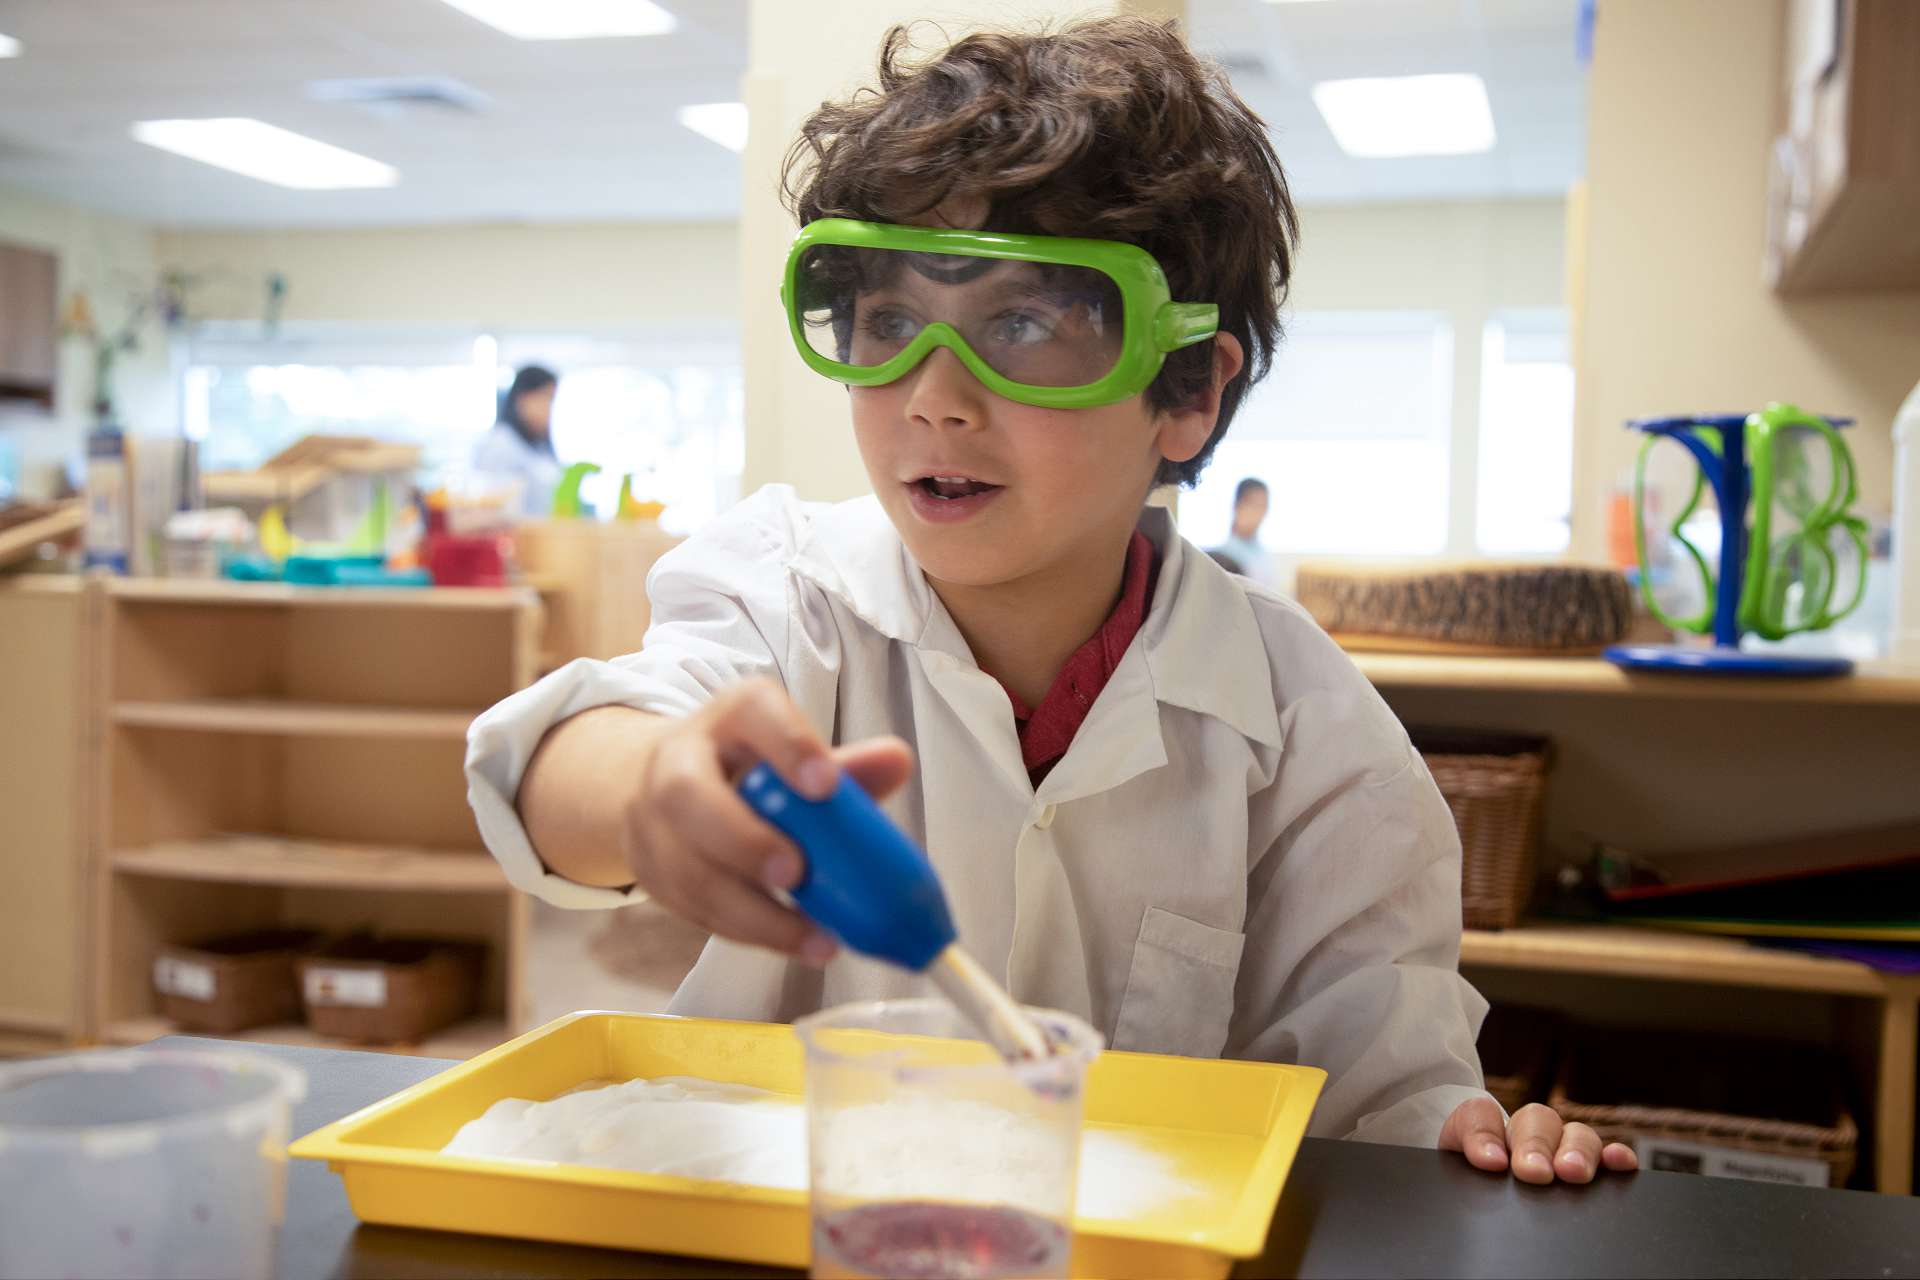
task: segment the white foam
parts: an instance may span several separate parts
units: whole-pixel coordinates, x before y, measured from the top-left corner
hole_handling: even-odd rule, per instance
[[[583,1089],[541,1103],[505,1098],[463,1127],[443,1150],[448,1154],[584,1165],[790,1189],[807,1187],[806,1112],[798,1100],[751,1088],[685,1077],[665,1077]],[[1048,1183],[1058,1160],[1051,1132],[1037,1120],[977,1100],[912,1098],[844,1109],[830,1117],[828,1184],[853,1196],[892,1199],[990,1198],[1008,1203],[1042,1205],[1051,1199]],[[1157,1206],[1201,1194],[1201,1188],[1176,1176],[1170,1159],[1115,1131],[1089,1129],[1082,1136],[1077,1211],[1087,1217],[1126,1218]]]

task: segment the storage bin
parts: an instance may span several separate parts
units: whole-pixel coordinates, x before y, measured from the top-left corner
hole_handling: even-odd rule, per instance
[[[1825,1053],[1802,1045],[1719,1036],[1587,1030],[1570,1041],[1549,1102],[1565,1120],[1589,1123],[1603,1139],[1633,1145],[1644,1168],[1813,1186],[1844,1186],[1855,1162],[1859,1131],[1845,1104],[1841,1072]]]
[[[161,1012],[182,1030],[224,1034],[270,1024],[296,1021],[301,1006],[295,968],[297,957],[319,943],[318,931],[276,928],[211,938],[195,944],[162,946],[154,957],[153,982]]]
[[[1454,817],[1463,848],[1462,887],[1463,922],[1467,928],[1502,929],[1520,921],[1532,893],[1550,757],[1549,743],[1541,737],[1415,728],[1410,732]]]
[[[357,1042],[400,1043],[415,1041],[472,1014],[477,1001],[485,949],[481,943],[421,937],[380,938],[361,933],[341,940],[299,960],[301,991],[308,1026],[317,1032]]]

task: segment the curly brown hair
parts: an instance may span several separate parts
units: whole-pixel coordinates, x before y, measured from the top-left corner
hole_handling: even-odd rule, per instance
[[[906,223],[951,200],[986,203],[986,229],[1119,240],[1142,246],[1158,260],[1177,299],[1217,303],[1221,331],[1236,336],[1247,356],[1243,370],[1224,388],[1217,423],[1202,452],[1184,463],[1163,462],[1156,482],[1191,484],[1197,479],[1251,384],[1266,375],[1281,334],[1280,317],[1298,239],[1298,223],[1283,171],[1262,122],[1233,91],[1221,70],[1193,54],[1172,24],[1135,17],[1104,17],[1036,33],[986,32],[969,35],[928,59],[914,56],[911,27],[897,25],[886,34],[878,59],[878,86],[821,106],[808,117],[784,161],[782,187],[787,206],[802,225],[824,216]],[[1157,413],[1192,402],[1211,382],[1212,342],[1173,351],[1145,395]]]

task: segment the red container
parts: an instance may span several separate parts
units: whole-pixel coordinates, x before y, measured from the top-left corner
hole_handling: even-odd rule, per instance
[[[465,535],[431,533],[424,541],[422,561],[431,574],[436,586],[497,587],[509,585],[510,539],[503,534]]]

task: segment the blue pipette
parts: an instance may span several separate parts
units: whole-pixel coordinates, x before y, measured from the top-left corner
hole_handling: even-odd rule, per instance
[[[759,815],[786,835],[800,849],[806,864],[803,879],[790,893],[799,909],[853,950],[929,976],[1002,1053],[1010,1057],[1045,1057],[1050,1052],[1044,1034],[999,985],[960,947],[941,886],[928,858],[881,810],[853,779],[843,775],[831,796],[819,802],[802,797],[763,762],[749,771],[739,784],[740,794]]]

